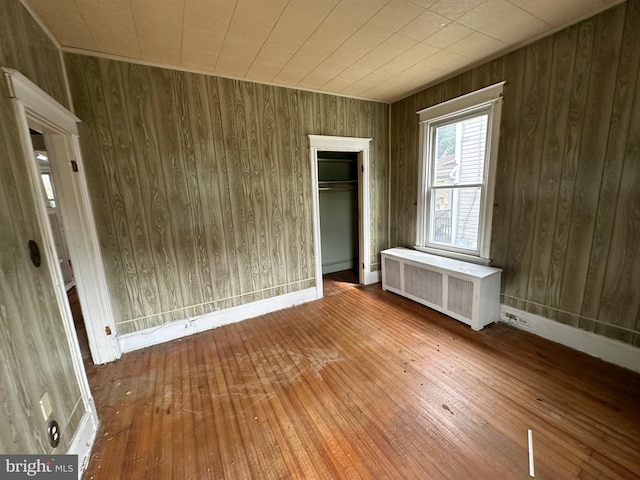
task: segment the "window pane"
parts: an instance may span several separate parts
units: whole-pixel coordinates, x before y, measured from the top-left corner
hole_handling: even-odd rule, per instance
[[[474,184],[482,183],[484,179],[484,171],[488,114],[482,114],[452,123],[435,127],[434,156],[435,160],[433,181],[436,186]]]
[[[41,177],[44,187],[48,202],[51,208],[55,208],[56,204],[55,197],[51,180],[50,174],[46,173],[41,175]]]
[[[432,197],[430,217],[430,226],[429,239],[430,243],[437,243],[454,247],[472,250],[478,250],[478,237],[480,218],[481,197],[482,192],[480,187],[471,187],[469,188],[437,188],[432,191]]]

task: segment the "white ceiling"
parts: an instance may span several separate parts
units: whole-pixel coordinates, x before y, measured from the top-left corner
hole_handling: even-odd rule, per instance
[[[622,0],[22,0],[65,50],[235,78],[388,102],[399,99],[425,86],[501,53],[608,8]]]

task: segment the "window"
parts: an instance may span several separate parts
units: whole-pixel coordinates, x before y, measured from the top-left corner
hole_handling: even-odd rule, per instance
[[[47,201],[50,208],[56,208],[56,201],[53,186],[51,179],[51,175],[48,173],[42,173],[41,176],[42,181]]]
[[[422,155],[418,201],[418,212],[416,248],[433,253],[485,263],[489,262],[490,235],[496,160],[498,143],[501,100],[504,82],[491,86],[420,111],[420,151]]]

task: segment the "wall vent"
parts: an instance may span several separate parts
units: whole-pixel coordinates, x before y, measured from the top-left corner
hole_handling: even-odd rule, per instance
[[[455,277],[450,275],[448,279],[448,309],[453,312],[457,313],[470,320],[472,319],[473,308],[474,286],[473,282]]]
[[[404,277],[407,293],[439,306],[443,306],[443,277],[442,273],[430,269],[426,267],[418,267],[411,264],[405,264],[404,269]]]
[[[392,288],[401,289],[400,265],[399,261],[389,258],[385,258],[383,261],[384,265],[383,268],[387,273],[387,279],[388,283]]]

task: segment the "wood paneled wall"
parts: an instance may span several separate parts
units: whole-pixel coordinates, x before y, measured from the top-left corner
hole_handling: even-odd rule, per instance
[[[507,80],[503,107],[491,250],[494,265],[504,268],[501,302],[640,347],[640,127],[640,80],[638,76],[640,60],[640,0],[630,0],[585,21],[398,102],[392,105],[391,201],[391,245],[413,246],[415,239],[418,159],[418,110],[502,80]]]
[[[314,286],[310,172],[307,134],[373,137],[371,158],[372,262],[378,267],[380,250],[385,248],[387,235],[388,105],[70,54],[66,59],[76,113],[82,120],[81,141],[112,299],[116,310],[118,333],[127,333]]]
[[[0,418],[0,453],[48,453],[52,451],[47,440],[47,425],[40,411],[39,400],[45,392],[49,393],[53,408],[52,417],[60,424],[62,436],[57,452],[65,453],[78,427],[84,411],[67,341],[46,262],[37,268],[30,262],[27,245],[28,240],[33,239],[43,246],[43,238],[36,220],[34,201],[30,194],[29,183],[23,163],[23,153],[6,83],[3,78],[0,82],[0,364],[0,404],[2,411]],[[68,104],[61,60],[56,48],[17,0],[3,0],[0,4],[0,65],[17,69],[64,105]]]
[[[3,0],[0,4],[0,65],[12,68],[20,72],[36,84],[62,105],[69,108],[69,102],[60,52],[54,44],[18,0]]]

